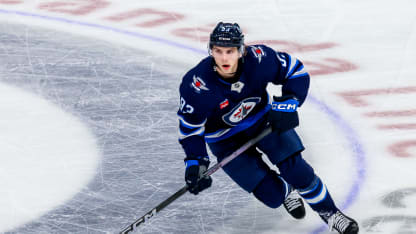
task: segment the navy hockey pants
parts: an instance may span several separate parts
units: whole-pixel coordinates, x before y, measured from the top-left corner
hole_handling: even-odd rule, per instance
[[[252,192],[268,173],[270,173],[270,169],[264,162],[261,157],[261,154],[253,147],[252,147],[224,166],[223,169],[235,182],[245,190],[250,193]],[[290,130],[280,134],[273,132],[259,141],[256,145],[256,147],[266,154],[269,159],[273,164],[277,165],[290,156],[298,154],[305,149],[300,139],[295,130]],[[218,161],[221,161],[258,133],[258,129],[256,132],[244,131],[224,140],[209,144],[211,152],[216,156]]]

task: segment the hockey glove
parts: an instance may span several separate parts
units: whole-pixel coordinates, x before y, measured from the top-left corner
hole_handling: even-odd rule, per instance
[[[197,159],[185,159],[186,168],[185,173],[185,181],[188,187],[189,192],[190,192],[196,195],[205,189],[210,187],[212,183],[212,178],[209,176],[204,177],[200,178],[202,175],[207,169],[210,163],[208,156],[204,156],[206,157],[201,157]]]
[[[299,102],[293,95],[287,95],[280,97],[273,97],[272,107],[268,114],[268,118],[273,130],[281,133],[294,128],[299,125],[299,120],[298,116],[297,109]]]

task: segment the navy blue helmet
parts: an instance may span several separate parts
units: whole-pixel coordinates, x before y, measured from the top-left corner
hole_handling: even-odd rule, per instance
[[[244,50],[244,36],[242,32],[242,31],[237,23],[227,23],[219,22],[210,35],[209,48],[209,53],[214,45],[224,47],[237,47],[240,51],[242,54]]]

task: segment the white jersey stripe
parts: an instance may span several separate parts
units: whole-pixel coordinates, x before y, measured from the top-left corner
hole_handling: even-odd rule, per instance
[[[231,130],[229,129],[223,129],[214,133],[204,135],[206,136],[204,137],[208,139],[215,138],[219,137],[225,134],[229,131]]]
[[[205,131],[205,127],[202,127],[188,134],[183,133],[179,128],[179,139],[182,140],[188,137],[196,135],[203,135]]]
[[[305,70],[303,66],[299,68],[301,69],[297,71],[288,78],[289,79],[291,79],[299,77],[304,75],[307,74],[306,68]]]
[[[294,71],[294,69],[298,63],[298,60],[295,58],[291,58],[293,57],[289,55],[290,63],[290,65],[287,73],[285,78],[288,78]]]
[[[196,128],[203,127],[205,124],[207,120],[206,118],[201,124],[192,124],[187,122],[183,119],[184,118],[178,115],[179,120],[182,125],[188,128]]]

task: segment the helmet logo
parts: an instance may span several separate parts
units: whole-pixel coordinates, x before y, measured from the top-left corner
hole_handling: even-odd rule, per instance
[[[230,38],[220,37],[217,39],[222,40],[226,40],[230,41],[231,39]]]

